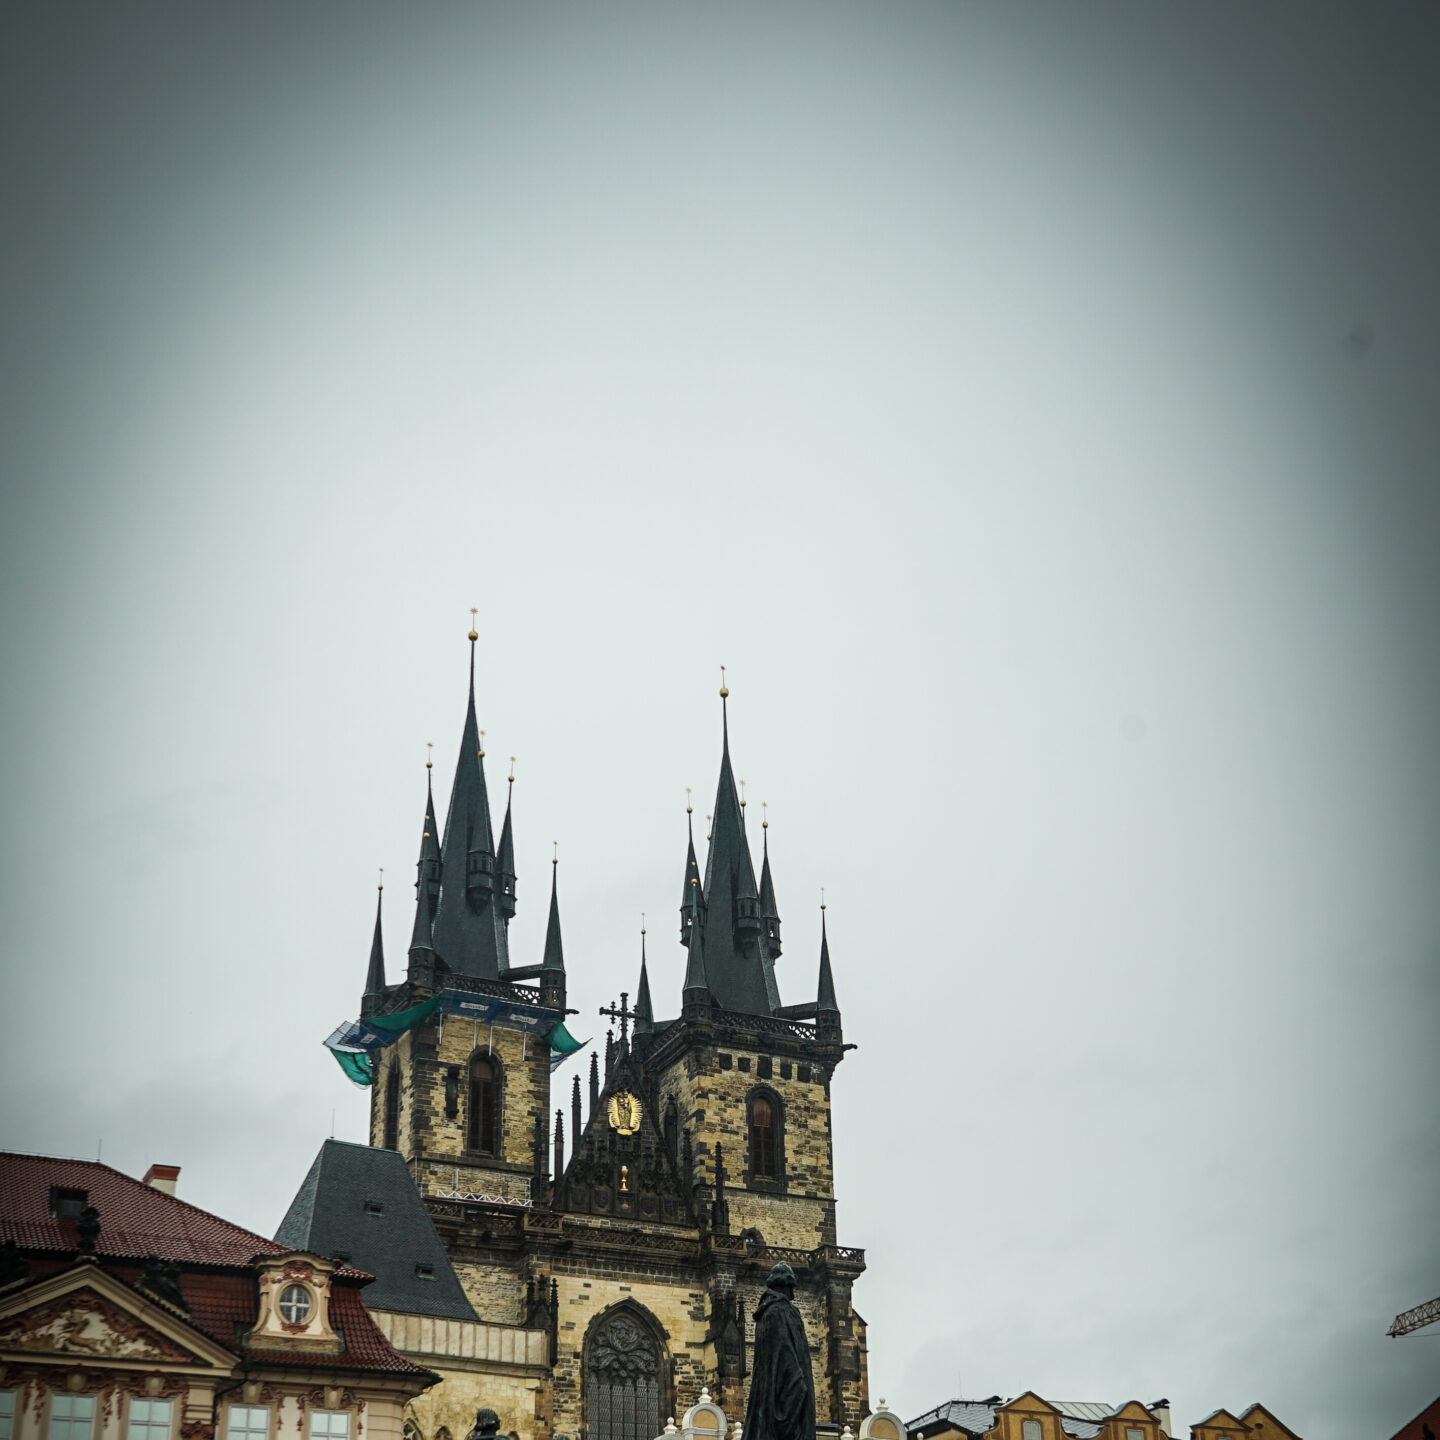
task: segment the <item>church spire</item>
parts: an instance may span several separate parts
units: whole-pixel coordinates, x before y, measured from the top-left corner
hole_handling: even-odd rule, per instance
[[[504,918],[507,922],[514,916],[516,908],[516,873],[512,818],[514,771],[515,756],[511,756],[506,808],[496,860],[496,876],[497,900]]]
[[[689,948],[682,998],[683,1011],[688,1013],[708,1008],[711,997],[706,971],[703,927],[700,921],[700,887],[698,881],[692,883],[691,941]]]
[[[377,907],[375,924],[364,995],[365,1000],[370,1000],[383,997],[386,992],[386,981],[382,929],[383,870],[381,870],[381,881],[377,887]]]
[[[552,859],[552,887],[546,936],[540,975],[541,1003],[549,1007],[565,1010],[566,979],[558,902],[558,841],[555,855]]]
[[[431,943],[438,957],[451,972],[497,980],[509,968],[506,925],[495,895],[495,847],[483,763],[483,734],[477,726],[474,685],[476,630],[468,632],[471,645],[469,700],[441,851],[441,886]]]
[[[441,874],[441,855],[431,781],[433,763],[428,757],[429,748],[427,744],[427,791],[417,869],[416,892],[416,910],[409,950],[412,958],[417,951],[431,952],[431,934],[438,900]]]
[[[724,1009],[758,1015],[773,1015],[780,1007],[772,973],[761,948],[762,929],[759,894],[744,824],[744,812],[734,776],[728,742],[728,687],[722,684],[722,756],[703,887],[703,915],[706,973],[716,1003]]]
[[[641,970],[634,1011],[635,1031],[636,1035],[654,1030],[654,1015],[646,962],[645,943],[646,930],[643,915],[641,932],[642,948]]]
[[[689,946],[693,919],[693,883],[698,886],[700,875],[693,837],[693,808],[690,788],[686,787],[687,803],[686,807],[688,844],[680,910],[681,918],[681,944]],[[703,910],[704,895],[702,891],[700,899]]]
[[[841,1037],[841,1016],[836,996],[828,945],[828,936],[826,930],[825,904],[822,897],[821,909],[822,921],[822,937],[817,994],[817,1039],[838,1041]]]
[[[763,864],[760,885],[760,909],[762,920],[764,942],[768,959],[772,962],[781,955],[780,920],[768,854],[768,812],[762,819]],[[762,812],[767,809],[762,803]]]

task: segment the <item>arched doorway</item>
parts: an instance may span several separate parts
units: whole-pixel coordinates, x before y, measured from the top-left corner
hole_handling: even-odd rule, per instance
[[[595,1319],[587,1336],[583,1364],[586,1440],[655,1440],[664,1426],[663,1404],[668,1398],[668,1374],[662,1332],[653,1317],[634,1301],[623,1301]]]

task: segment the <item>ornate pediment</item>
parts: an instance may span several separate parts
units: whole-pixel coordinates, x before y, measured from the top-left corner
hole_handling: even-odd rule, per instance
[[[697,1222],[691,1201],[667,1147],[645,1085],[634,1067],[623,1060],[615,1069],[577,1144],[563,1175],[557,1178],[552,1206],[558,1211],[614,1217],[631,1221],[693,1227]]]
[[[88,1286],[70,1292],[54,1300],[0,1320],[0,1351],[22,1351],[55,1355],[113,1359],[186,1362],[196,1357],[149,1325],[127,1313]]]

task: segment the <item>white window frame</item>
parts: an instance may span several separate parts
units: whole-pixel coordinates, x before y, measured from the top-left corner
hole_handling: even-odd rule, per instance
[[[269,1406],[259,1405],[247,1405],[242,1402],[233,1402],[227,1406],[226,1421],[226,1440],[232,1440],[232,1437],[245,1437],[245,1440],[268,1440],[271,1427],[271,1412]],[[245,1425],[234,1429],[233,1418],[237,1410],[246,1412],[247,1416],[261,1414],[266,1418],[263,1432],[252,1425]]]
[[[96,1410],[95,1395],[63,1391],[52,1392],[46,1418],[45,1440],[54,1440],[57,1434],[56,1421],[60,1420],[64,1440],[88,1440],[93,1440],[95,1433]],[[62,1401],[72,1405],[80,1401],[89,1405],[88,1427],[82,1432],[75,1416],[55,1416],[55,1404]]]
[[[1031,1418],[1022,1421],[1022,1440],[1042,1440],[1043,1434],[1043,1426],[1039,1420]]]
[[[310,1287],[299,1282],[293,1282],[282,1287],[276,1302],[278,1312],[285,1323],[295,1325],[304,1325],[309,1323],[316,1313],[317,1299],[315,1293]],[[296,1318],[287,1315],[285,1309],[286,1297],[296,1290],[303,1292],[308,1306],[303,1316]]]
[[[312,1409],[309,1413],[309,1421],[307,1427],[308,1440],[351,1440],[351,1412],[347,1410]],[[342,1430],[331,1429],[329,1422],[338,1418],[344,1420],[344,1426]],[[323,1416],[327,1422],[326,1428],[317,1432],[315,1421]]]
[[[168,1397],[132,1396],[128,1403],[126,1421],[125,1440],[167,1440],[173,1431],[175,1412],[174,1400]],[[135,1412],[137,1406],[158,1406],[164,1406],[167,1413],[163,1425],[149,1418],[148,1412],[145,1419],[138,1421]]]

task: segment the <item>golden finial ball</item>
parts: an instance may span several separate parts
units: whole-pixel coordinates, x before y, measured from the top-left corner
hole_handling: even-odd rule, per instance
[[[727,686],[722,685],[719,694],[722,699],[728,698],[729,690]]]

